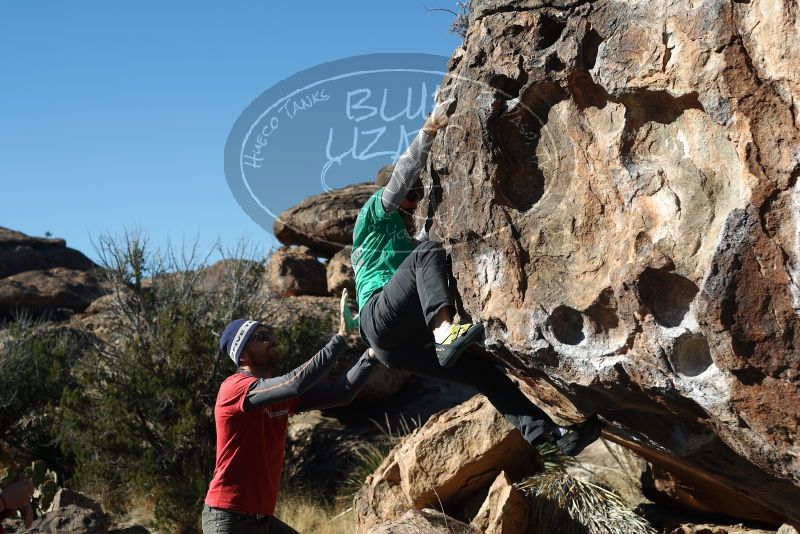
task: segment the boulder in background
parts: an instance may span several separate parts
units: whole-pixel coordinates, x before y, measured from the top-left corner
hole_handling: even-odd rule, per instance
[[[372,184],[355,184],[306,198],[296,206],[279,214],[273,225],[273,233],[278,240],[285,245],[300,245],[309,247],[316,255],[330,258],[345,246],[352,243],[352,235],[358,213],[369,198],[378,188]]]
[[[295,247],[282,247],[276,250],[268,260],[266,272],[267,272],[268,287],[272,294],[279,297],[286,297],[302,295],[327,295],[327,286],[325,265],[321,263],[308,247],[302,246]]]

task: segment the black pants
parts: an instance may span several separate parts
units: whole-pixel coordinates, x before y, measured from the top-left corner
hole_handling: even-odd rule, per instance
[[[446,254],[439,242],[427,241],[420,245],[406,258],[393,276],[378,293],[372,295],[360,312],[362,335],[375,352],[379,360],[390,368],[402,370],[427,377],[471,386],[486,396],[496,409],[532,444],[544,433],[556,426],[545,413],[531,402],[505,374],[489,361],[465,353],[453,367],[445,368],[440,366],[432,344],[434,339],[429,325],[431,320],[443,306],[453,306],[447,285],[447,267]]]

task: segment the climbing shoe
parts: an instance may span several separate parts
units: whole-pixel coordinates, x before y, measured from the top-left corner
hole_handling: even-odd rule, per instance
[[[433,343],[440,365],[447,368],[455,365],[462,352],[472,343],[482,340],[484,332],[484,326],[480,323],[469,323],[465,324],[453,324],[449,334],[442,343]]]
[[[564,454],[568,456],[576,456],[587,446],[599,438],[602,428],[602,424],[596,413],[591,417],[582,423],[568,427],[568,432],[555,441],[556,447]]]

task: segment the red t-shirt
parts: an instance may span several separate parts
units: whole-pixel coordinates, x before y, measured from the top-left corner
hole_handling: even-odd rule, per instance
[[[273,515],[279,489],[283,461],[289,414],[295,412],[299,397],[272,404],[262,408],[253,408],[244,412],[244,399],[251,384],[258,379],[241,373],[236,373],[225,380],[220,387],[215,406],[215,419],[217,439],[216,450],[216,464],[205,502],[209,506],[249,514]]]

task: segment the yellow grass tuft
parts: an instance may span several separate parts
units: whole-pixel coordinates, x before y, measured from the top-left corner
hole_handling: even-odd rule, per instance
[[[312,495],[294,494],[289,493],[280,495],[275,514],[279,519],[301,533],[312,532],[316,534],[351,534],[354,530],[354,516],[352,510],[347,511],[351,503],[338,507],[325,506],[321,499],[315,499]]]

